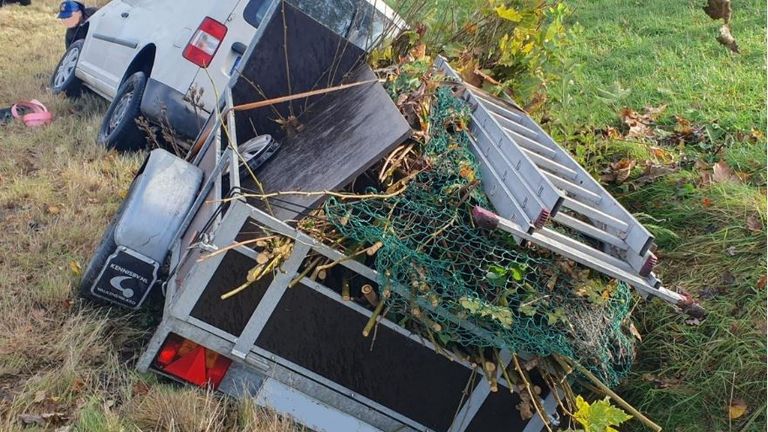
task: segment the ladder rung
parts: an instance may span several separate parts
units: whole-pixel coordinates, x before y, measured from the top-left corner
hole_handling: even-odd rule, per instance
[[[554,216],[554,221],[582,233],[583,234],[613,246],[621,250],[628,250],[628,245],[623,240],[596,227],[561,212]]]
[[[629,225],[625,222],[618,219],[612,216],[571,198],[566,197],[564,201],[563,206],[596,221],[604,224],[624,233],[629,229]]]
[[[508,118],[491,111],[491,113],[494,117],[501,125],[507,129],[511,129],[532,139],[538,138],[540,134],[536,131],[526,127],[519,123],[511,120]]]
[[[570,247],[590,256],[594,259],[603,261],[624,271],[634,273],[634,272],[629,264],[618,258],[604,252],[582,243],[563,234],[548,228],[538,230],[534,233],[539,236],[554,240]]]
[[[557,187],[580,198],[585,199],[596,204],[599,204],[601,200],[601,196],[590,191],[580,186],[570,182],[546,171],[543,171],[544,175]]]
[[[573,180],[578,176],[577,172],[572,169],[553,161],[525,148],[522,149],[537,166],[547,169],[554,172],[554,173],[566,176]]]
[[[504,128],[504,130],[511,139],[521,147],[551,159],[555,158],[557,153],[553,150],[528,137],[508,128]]]
[[[504,106],[505,102],[500,102],[492,96],[485,94],[479,91],[473,91],[472,93],[478,100],[487,105],[489,110],[504,116],[508,116],[517,119],[523,119],[524,117],[519,113],[514,111],[510,107]]]

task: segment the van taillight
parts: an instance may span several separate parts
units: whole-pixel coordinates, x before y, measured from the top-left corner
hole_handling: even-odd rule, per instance
[[[154,366],[160,371],[184,381],[203,387],[210,385],[214,390],[218,387],[231,364],[231,360],[215,352],[174,334],[170,334],[156,356]]]
[[[183,57],[195,64],[201,67],[205,68],[209,66],[226,35],[228,30],[225,25],[211,18],[206,17],[193,35],[183,52]]]

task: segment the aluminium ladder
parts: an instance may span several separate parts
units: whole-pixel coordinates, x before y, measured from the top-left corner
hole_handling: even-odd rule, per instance
[[[470,134],[472,150],[479,162],[485,190],[498,214],[479,208],[475,211],[476,219],[487,227],[501,229],[512,234],[518,242],[528,241],[634,286],[643,296],[654,295],[674,304],[690,305],[691,297],[664,288],[652,271],[658,260],[651,251],[654,239],[650,232],[623,207],[525,112],[513,103],[491,95],[464,82],[443,57],[438,57],[436,67],[464,89],[462,96],[471,109]]]

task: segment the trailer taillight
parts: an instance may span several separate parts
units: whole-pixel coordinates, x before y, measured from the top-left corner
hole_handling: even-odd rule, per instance
[[[155,359],[154,366],[164,373],[198,386],[210,386],[215,389],[218,387],[231,364],[231,360],[213,351],[174,334],[170,334],[159,351]]]
[[[225,25],[211,18],[206,17],[193,35],[183,52],[183,57],[195,64],[201,67],[205,68],[209,66],[226,35],[228,30]]]

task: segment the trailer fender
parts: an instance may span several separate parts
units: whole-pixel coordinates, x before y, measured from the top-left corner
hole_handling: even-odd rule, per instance
[[[122,212],[115,226],[115,243],[149,258],[162,265],[187,213],[193,204],[202,183],[203,173],[199,168],[162,149],[156,149],[151,152],[135,180]]]

